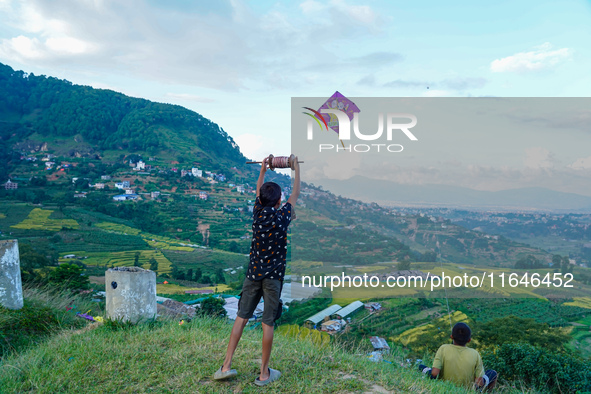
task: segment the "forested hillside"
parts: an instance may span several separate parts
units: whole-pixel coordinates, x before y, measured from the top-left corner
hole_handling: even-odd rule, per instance
[[[152,102],[147,100],[129,97],[113,91],[75,85],[68,81],[46,76],[35,76],[0,63],[0,115],[1,163],[6,164],[13,159],[11,151],[14,147],[29,150],[41,149],[43,143],[66,137],[76,143],[63,146],[68,152],[57,152],[77,156],[103,155],[104,151],[144,152],[151,155],[162,153],[180,160],[196,160],[209,167],[244,165],[244,158],[237,145],[228,134],[216,124],[200,115],[180,106]],[[0,165],[0,179],[5,179],[7,172],[7,165]],[[58,149],[60,144],[56,144],[49,148]]]

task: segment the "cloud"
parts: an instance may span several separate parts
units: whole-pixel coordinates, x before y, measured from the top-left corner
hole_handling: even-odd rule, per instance
[[[400,80],[401,79],[393,81],[387,82],[382,85],[383,87],[392,88],[404,88],[402,89],[411,88],[418,88],[425,89],[431,85],[433,85],[431,83],[423,81],[410,81]]]
[[[52,69],[65,67],[82,72],[90,68],[168,84],[197,86],[225,91],[290,88],[329,78],[341,79],[351,71],[356,72],[374,67],[385,67],[402,60],[401,55],[391,51],[371,52],[361,56],[329,52],[350,40],[379,33],[384,23],[384,17],[371,7],[342,0],[333,0],[327,3],[307,1],[300,4],[301,13],[293,12],[278,4],[265,13],[258,13],[246,0],[222,0],[211,2],[162,3],[157,1],[135,0],[120,2],[112,0],[78,0],[10,2],[0,0],[3,11],[3,23],[10,27],[11,35],[0,39],[0,61],[35,66],[42,64],[44,73],[52,73]],[[318,65],[318,59],[331,59],[323,63]]]
[[[368,75],[358,80],[357,83],[359,85],[371,86],[375,86],[376,82],[375,75],[371,74]]]
[[[579,158],[568,166],[570,168],[576,170],[591,170],[591,156],[584,158]]]
[[[204,103],[210,103],[215,102],[215,100],[210,98],[200,96],[191,94],[183,93],[166,93],[166,97],[179,100],[186,101],[190,101]]]
[[[540,147],[534,147],[530,148],[526,148],[525,151],[526,155],[524,159],[524,163],[525,167],[533,169],[550,169],[554,168],[555,164],[555,159],[553,154],[548,150],[544,148]]]
[[[518,73],[543,70],[544,69],[552,68],[570,57],[571,51],[569,48],[564,48],[552,50],[552,45],[548,42],[535,48],[535,50],[528,52],[522,52],[503,58],[494,60],[490,66],[491,72],[514,72]]]

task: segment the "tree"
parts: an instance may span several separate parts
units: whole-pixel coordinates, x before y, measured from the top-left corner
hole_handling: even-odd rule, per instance
[[[227,313],[223,306],[225,305],[225,299],[218,297],[207,297],[201,304],[201,313],[204,315],[218,317],[226,317]]]
[[[89,278],[82,273],[82,268],[77,265],[73,264],[64,263],[52,271],[49,276],[49,283],[52,285],[57,287],[70,289],[74,290],[85,289],[89,288]]]
[[[224,274],[222,269],[220,268],[219,267],[216,271],[216,283],[219,284],[225,284],[226,282]]]
[[[202,278],[202,272],[201,268],[196,268],[194,272],[194,276],[193,280],[196,282],[200,282]]]
[[[423,254],[422,259],[425,262],[436,262],[437,255],[436,252],[432,251],[428,251]]]
[[[571,337],[560,329],[555,329],[551,328],[545,323],[537,323],[533,318],[522,318],[514,316],[501,317],[486,323],[481,323],[474,326],[474,337],[478,342],[480,348],[485,348],[499,346],[508,343],[527,343],[534,346],[543,347],[551,351],[561,351],[566,343],[570,341]]]
[[[186,276],[186,280],[192,281],[193,279],[193,269],[189,268],[187,271]]]
[[[140,252],[136,252],[134,256],[134,264],[132,264],[136,267],[139,267],[140,266],[139,262]]]
[[[544,264],[534,256],[530,254],[525,257],[523,257],[516,262],[515,267],[515,268],[532,269],[539,268],[543,268]]]
[[[158,271],[158,261],[153,257],[149,259],[150,267],[149,269],[153,271]]]
[[[410,270],[411,266],[411,264],[410,260],[404,259],[406,260],[400,261],[397,264],[397,268],[399,271]]]

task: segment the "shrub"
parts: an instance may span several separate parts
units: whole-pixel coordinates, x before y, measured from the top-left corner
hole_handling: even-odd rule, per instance
[[[553,352],[546,349],[526,344],[504,344],[493,349],[482,353],[483,361],[485,367],[495,369],[499,374],[500,378],[513,381],[521,381],[528,386],[540,390],[549,390],[554,393],[581,392],[591,391],[591,364],[571,354]]]

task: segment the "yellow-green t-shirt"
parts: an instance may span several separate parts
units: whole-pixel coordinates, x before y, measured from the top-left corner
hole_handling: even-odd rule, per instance
[[[459,346],[450,344],[440,346],[437,352],[433,364],[433,368],[437,368],[441,370],[439,375],[439,379],[448,380],[460,385],[467,386],[473,384],[476,378],[481,377],[485,374],[481,357],[477,350],[463,346]]]

